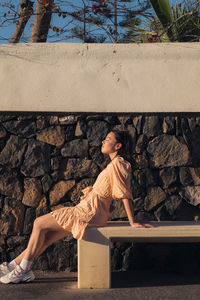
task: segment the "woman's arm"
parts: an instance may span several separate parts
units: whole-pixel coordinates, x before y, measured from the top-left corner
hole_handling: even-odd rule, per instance
[[[128,199],[122,199],[124,205],[131,227],[153,227],[153,226],[149,224],[145,224],[139,223],[134,221],[133,212],[133,208],[132,201]]]
[[[134,222],[133,211],[133,209],[132,202],[128,199],[122,199],[127,215],[129,220],[131,226]]]

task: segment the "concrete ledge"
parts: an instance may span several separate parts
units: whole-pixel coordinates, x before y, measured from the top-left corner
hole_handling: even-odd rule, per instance
[[[126,239],[130,241],[133,240],[133,241],[148,242],[148,239],[150,239],[150,242],[158,241],[159,242],[175,242],[179,241],[182,242],[191,240],[193,242],[200,241],[200,222],[190,221],[162,221],[158,222],[156,221],[148,222],[146,223],[151,224],[155,227],[151,228],[132,228],[129,224],[129,222],[114,221],[110,221],[106,227],[92,228],[87,229],[84,239],[85,240],[91,241],[91,236],[97,235],[97,232],[112,240],[116,240],[118,241]]]
[[[164,222],[147,222],[155,226],[152,228],[131,228],[128,222],[109,222],[107,227],[89,228],[86,231],[83,239],[78,241],[78,288],[110,288],[111,286],[110,252],[110,241],[115,240],[143,242],[176,242],[174,243],[183,242],[200,242],[200,222],[184,221],[186,222],[176,221],[171,222],[168,221]]]
[[[32,44],[0,45],[0,84],[1,94],[0,111],[29,111],[60,112],[188,112],[200,112],[199,90],[200,70],[200,43],[147,44],[80,44],[60,43],[58,44]]]

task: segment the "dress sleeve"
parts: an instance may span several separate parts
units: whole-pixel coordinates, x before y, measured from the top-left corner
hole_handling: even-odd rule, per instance
[[[110,167],[110,178],[111,186],[112,198],[118,200],[125,199],[123,198],[133,199],[131,191],[131,167],[130,163],[126,161],[123,158],[119,157],[121,158],[116,158],[111,162]]]

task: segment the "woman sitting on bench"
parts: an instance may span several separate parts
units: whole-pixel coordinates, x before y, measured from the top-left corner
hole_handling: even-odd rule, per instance
[[[138,223],[134,222],[131,203],[132,197],[130,186],[131,172],[131,166],[127,159],[129,152],[130,146],[128,133],[124,131],[117,131],[113,130],[107,134],[106,138],[102,142],[101,153],[108,154],[111,160],[105,169],[98,176],[94,185],[88,187],[83,190],[83,195],[79,204],[73,207],[64,207],[42,216],[38,217],[34,222],[33,228],[27,248],[17,257],[9,263],[5,262],[0,265],[0,282],[5,284],[10,283],[28,282],[34,280],[35,276],[31,270],[31,266],[35,258],[45,251],[48,246],[57,241],[65,237],[71,232],[74,238],[78,239],[82,238],[87,227],[96,226],[106,226],[109,215],[110,206],[113,199],[122,200],[131,226],[134,227],[152,227],[151,225]]]

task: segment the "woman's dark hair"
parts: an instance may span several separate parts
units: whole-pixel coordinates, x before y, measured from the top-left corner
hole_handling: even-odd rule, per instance
[[[131,155],[132,149],[132,139],[128,131],[115,130],[111,130],[115,135],[115,136],[117,143],[121,143],[122,145],[122,146],[118,151],[118,155],[122,156],[125,159],[131,163],[132,161]]]

